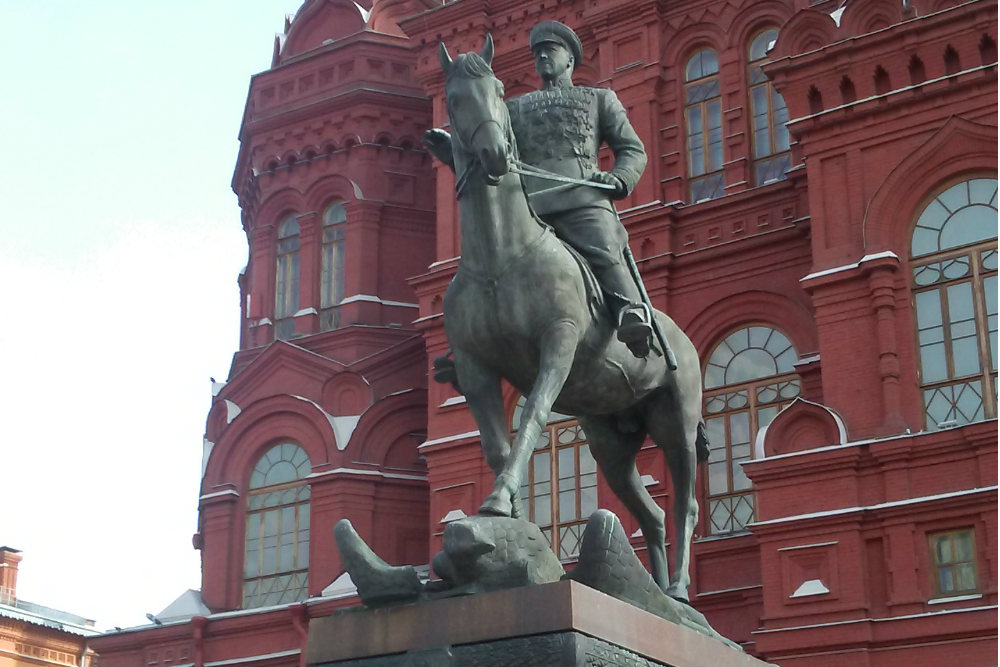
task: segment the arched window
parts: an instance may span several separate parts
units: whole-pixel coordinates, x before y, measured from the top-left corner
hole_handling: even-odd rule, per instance
[[[299,225],[296,217],[292,215],[283,220],[279,227],[278,234],[275,291],[275,327],[276,337],[280,339],[290,339],[294,331],[294,315],[299,308],[300,246]]]
[[[274,446],[261,457],[251,473],[247,503],[246,539],[243,598],[244,609],[294,602],[305,599],[308,593],[309,537],[310,524],[309,509],[310,488],[304,479],[311,471],[310,461],[305,451],[296,444],[286,442]]]
[[[708,534],[718,534],[741,530],[754,519],[754,501],[750,480],[745,476],[741,464],[753,458],[753,447],[758,430],[767,425],[784,406],[800,393],[800,381],[792,366],[798,359],[795,349],[786,337],[777,330],[763,326],[752,326],[732,332],[712,352],[705,367],[704,382],[704,412],[711,453],[707,467],[708,474],[704,477],[708,511]]]
[[[529,520],[539,526],[560,559],[570,559],[578,555],[586,521],[597,508],[597,467],[582,429],[575,419],[553,412],[536,445],[521,486],[521,496]],[[525,400],[521,397],[514,412],[513,425],[517,427]]]
[[[718,59],[716,53],[709,49],[703,49],[694,54],[688,61],[685,68],[685,110],[688,176],[691,203],[720,197],[724,195],[723,160],[723,144]]]
[[[912,236],[911,263],[920,365],[920,382],[923,392],[926,426],[929,430],[996,417],[997,342],[997,178],[976,178],[952,185],[935,196],[919,215]]]
[[[335,329],[339,327],[339,305],[344,296],[344,248],[346,211],[343,202],[333,202],[325,211],[323,217],[321,273],[321,330]]]
[[[751,40],[748,51],[748,69],[755,184],[760,185],[785,178],[785,171],[790,167],[789,134],[786,125],[788,121],[788,111],[783,99],[760,68],[767,60],[767,51],[777,38],[778,30],[771,28],[759,33]]]

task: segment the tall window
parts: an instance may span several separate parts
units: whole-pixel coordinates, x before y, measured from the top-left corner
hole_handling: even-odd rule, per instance
[[[705,369],[704,413],[711,453],[707,467],[708,533],[719,534],[741,530],[754,519],[754,500],[750,481],[744,473],[741,464],[753,458],[753,446],[758,430],[767,425],[783,407],[800,393],[800,381],[793,368],[798,355],[789,340],[777,330],[761,326],[751,326],[734,332],[725,338],[712,352]]]
[[[931,534],[928,536],[933,565],[934,597],[947,597],[977,593],[978,589],[977,583],[974,532],[970,529]]]
[[[769,47],[777,39],[778,31],[772,28],[760,33],[750,42],[748,56],[748,69],[755,181],[757,185],[785,178],[785,172],[790,165],[789,134],[787,129],[788,111],[783,99],[760,68],[766,61],[766,54]]]
[[[539,438],[521,486],[521,495],[529,520],[539,526],[560,559],[569,559],[578,555],[586,521],[597,508],[597,467],[582,429],[575,419],[553,413],[549,424]],[[522,396],[514,415],[514,426],[519,423],[520,410],[524,400]]]
[[[308,455],[296,444],[286,442],[273,447],[258,461],[251,475],[248,495],[243,599],[244,609],[294,602],[307,598],[308,590],[309,538],[309,506],[310,488],[303,480],[312,471]]]
[[[723,196],[723,146],[718,59],[716,53],[708,48],[694,53],[685,66],[685,112],[687,143],[687,157],[691,203]]]
[[[294,331],[294,314],[299,310],[300,247],[299,224],[294,215],[287,218],[280,224],[278,234],[275,292],[275,325],[276,337],[280,339],[290,339]]]
[[[344,296],[344,248],[346,211],[343,203],[335,202],[326,209],[323,218],[321,274],[321,330],[335,329],[339,327],[339,305]]]
[[[946,426],[968,423],[997,416],[997,179],[980,178],[963,181],[940,192],[921,212],[912,235],[911,261],[920,363],[920,381],[923,392],[926,427],[931,430]]]

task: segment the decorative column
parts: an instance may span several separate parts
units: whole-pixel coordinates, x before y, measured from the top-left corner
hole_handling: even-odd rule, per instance
[[[347,219],[345,225],[345,301],[341,308],[341,326],[357,323],[381,325],[381,305],[370,297],[379,297],[378,290],[380,269],[379,260],[379,229],[383,205],[380,201],[354,200],[345,204]]]
[[[876,319],[877,342],[879,363],[878,368],[881,383],[883,408],[883,429],[886,434],[900,433],[905,429],[900,391],[900,364],[899,360],[895,308],[895,275],[898,268],[898,261],[894,257],[879,260],[877,265],[871,268],[868,278],[872,306]]]
[[[297,216],[300,229],[299,282],[299,302],[294,325],[296,333],[305,335],[319,332],[319,309],[321,218],[314,210]]]
[[[275,230],[273,225],[265,225],[254,228],[250,236],[249,291],[249,303],[245,305],[251,346],[264,346],[274,339],[273,322],[274,302],[273,279],[276,259]]]
[[[202,596],[205,603],[213,612],[239,608],[242,602],[239,582],[242,573],[241,560],[242,549],[236,549],[234,543],[237,533],[242,537],[243,530],[236,530],[236,510],[239,494],[232,488],[202,495],[200,506],[200,533],[194,536],[194,545],[201,551],[202,569]]]

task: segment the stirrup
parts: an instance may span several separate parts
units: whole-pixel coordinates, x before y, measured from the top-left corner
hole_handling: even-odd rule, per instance
[[[633,355],[639,358],[645,358],[650,352],[650,342],[653,331],[651,325],[651,314],[649,308],[643,303],[626,305],[619,311],[617,334],[618,340],[626,344]]]

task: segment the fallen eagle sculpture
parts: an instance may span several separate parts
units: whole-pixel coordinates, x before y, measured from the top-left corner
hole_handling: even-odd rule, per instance
[[[618,518],[609,510],[597,510],[589,518],[583,537],[577,567],[567,574],[538,527],[522,519],[481,515],[464,518],[448,524],[443,534],[443,550],[434,557],[433,570],[441,579],[423,584],[414,566],[392,566],[376,555],[361,538],[348,520],[343,519],[336,524],[334,533],[342,559],[363,603],[371,607],[408,603],[572,579],[669,621],[718,640],[737,650],[742,648],[715,632],[702,614],[693,608],[664,594],[634,552]]]

